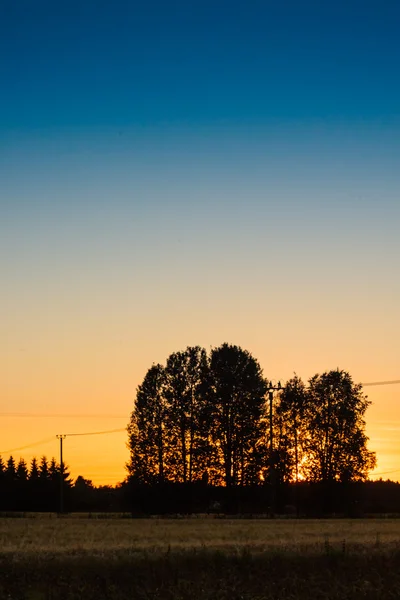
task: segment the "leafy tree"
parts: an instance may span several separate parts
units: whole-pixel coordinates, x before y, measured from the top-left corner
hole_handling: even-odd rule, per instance
[[[165,438],[166,434],[165,425],[165,403],[163,395],[163,388],[165,376],[163,367],[158,364],[152,366],[147,372],[142,383],[137,389],[135,404],[128,427],[128,446],[130,450],[130,460],[127,467],[129,473],[137,482],[146,483],[163,482],[167,475],[165,465],[166,457]]]
[[[258,483],[265,456],[264,431],[265,398],[266,384],[259,364],[250,353],[236,346],[225,343],[211,352],[210,369],[210,394],[213,405],[213,421],[211,432],[221,474],[227,487],[238,484],[242,485]]]
[[[73,485],[73,498],[74,510],[90,510],[91,505],[95,502],[95,489],[92,481],[81,476],[78,476]]]
[[[170,355],[166,363],[164,393],[166,401],[166,411],[169,446],[170,450],[169,455],[174,468],[174,480],[185,483],[201,479],[207,467],[208,435],[208,428],[210,421],[210,415],[207,392],[209,370],[206,350],[197,346],[188,348],[183,352],[177,352]]]
[[[308,395],[304,382],[296,375],[287,382],[277,398],[274,419],[274,425],[277,457],[276,466],[277,473],[280,481],[285,482],[298,481],[301,470],[301,466],[307,458],[304,449],[306,445],[307,435],[305,416],[307,412],[308,400]]]
[[[309,479],[323,482],[365,480],[369,471],[375,467],[376,463],[375,453],[368,450],[364,416],[370,402],[363,393],[361,384],[354,384],[349,373],[339,370],[335,370],[312,377],[309,381],[308,395],[309,399],[306,416],[307,436],[306,449],[307,463],[305,469]]]

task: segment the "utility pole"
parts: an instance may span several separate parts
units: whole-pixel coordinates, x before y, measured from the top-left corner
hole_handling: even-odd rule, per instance
[[[63,515],[64,509],[64,474],[63,451],[63,441],[67,436],[64,434],[59,434],[55,436],[60,442],[60,484],[59,507],[59,513]]]
[[[271,381],[268,388],[269,404],[269,421],[270,443],[270,487],[271,491],[270,500],[270,517],[273,518],[275,517],[276,502],[276,474],[275,467],[274,450],[273,427],[273,397],[274,391],[280,391],[283,389],[279,380],[277,386],[274,386]]]
[[[296,515],[297,519],[299,516],[299,510],[298,487],[299,470],[298,459],[298,448],[297,425],[297,413],[295,416],[294,430],[295,444],[295,467],[296,471],[295,488],[295,497]]]

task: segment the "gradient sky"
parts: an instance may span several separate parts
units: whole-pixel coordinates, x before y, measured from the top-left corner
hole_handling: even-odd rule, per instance
[[[55,434],[125,428],[136,390],[148,367],[187,345],[217,346],[226,340],[252,351],[269,379],[288,379],[294,371],[304,378],[337,367],[350,371],[356,382],[400,379],[400,328],[400,75],[400,3],[394,1],[286,2],[139,2],[4,0],[0,3],[0,264],[2,284],[0,299],[0,452],[49,438],[48,442],[13,453],[15,457],[58,453]],[[379,459],[376,472],[400,477],[400,385],[365,388],[373,404],[367,415],[367,431]],[[114,483],[124,478],[126,433],[66,439],[64,456],[75,478],[79,473],[97,483]]]

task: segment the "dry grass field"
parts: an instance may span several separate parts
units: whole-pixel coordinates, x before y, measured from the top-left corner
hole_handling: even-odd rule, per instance
[[[195,519],[88,519],[54,518],[0,519],[0,552],[24,555],[32,553],[51,554],[70,554],[85,553],[101,555],[121,551],[147,554],[174,551],[206,549],[234,553],[247,549],[253,552],[302,553],[320,554],[326,552],[328,544],[333,551],[342,551],[344,542],[347,552],[360,552],[379,547],[400,547],[400,519],[336,520],[284,520]]]
[[[0,519],[0,598],[9,600],[92,599],[177,599],[281,600],[315,598],[327,599],[400,598],[400,520],[385,519],[355,520],[275,520],[190,519],[158,520],[53,518]]]

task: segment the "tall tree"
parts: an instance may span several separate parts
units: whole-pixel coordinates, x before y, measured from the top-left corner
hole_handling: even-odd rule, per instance
[[[48,467],[48,476],[51,482],[59,482],[61,477],[61,467],[60,462],[59,464],[53,456]],[[66,487],[72,487],[72,480],[70,474],[68,470],[69,468],[67,464],[63,463],[63,470],[62,472],[63,476],[63,480]]]
[[[166,471],[166,460],[165,437],[167,433],[165,427],[165,403],[163,395],[163,390],[165,377],[163,365],[155,364],[148,370],[141,385],[138,385],[135,403],[128,426],[128,445],[130,452],[130,460],[127,467],[129,473],[137,482],[148,483],[163,482],[168,475]]]
[[[206,350],[198,346],[188,348],[183,352],[172,353],[167,360],[165,371],[165,385],[164,390],[170,447],[174,452],[175,481],[190,482],[201,479],[207,466],[209,411],[207,388],[208,390],[208,362]]]
[[[211,352],[210,371],[210,393],[213,404],[213,417],[212,434],[219,463],[222,469],[223,477],[226,486],[253,484],[259,482],[266,451],[264,441],[264,427],[266,382],[263,377],[261,367],[249,352],[239,347],[225,343]]]
[[[50,479],[49,468],[46,456],[42,456],[40,461],[39,470],[39,476],[41,481],[47,481]]]
[[[43,483],[39,477],[39,469],[36,457],[33,457],[31,461],[29,472],[27,492],[29,496],[29,500],[30,510],[41,510],[43,503],[41,491],[43,491]]]
[[[276,468],[280,481],[286,482],[297,481],[302,474],[302,466],[306,458],[305,449],[307,437],[306,421],[305,416],[307,412],[308,400],[308,396],[304,382],[296,375],[287,382],[277,398],[276,407],[274,418],[274,425],[277,457]]]
[[[15,461],[12,455],[11,455],[7,461],[7,465],[5,470],[5,474],[8,481],[14,481],[16,476],[16,470]]]
[[[49,469],[49,477],[52,482],[57,482],[59,481],[60,473],[60,467],[54,457],[50,460]]]
[[[36,457],[33,457],[31,462],[29,474],[29,480],[32,481],[37,481],[39,477],[39,468],[38,466]]]
[[[375,453],[368,450],[367,445],[368,438],[365,433],[365,413],[370,403],[363,393],[361,384],[354,384],[349,373],[339,370],[335,370],[313,376],[309,381],[307,420],[307,442],[306,446],[307,464],[305,469],[309,479],[323,482],[361,480],[366,479],[369,471],[375,467],[376,461]]]
[[[26,482],[28,479],[28,470],[27,465],[24,459],[20,457],[16,470],[16,477],[18,481],[22,482]]]
[[[7,484],[5,472],[6,468],[6,466],[1,455],[0,456],[0,510],[4,510],[5,506],[6,499],[5,499]]]

